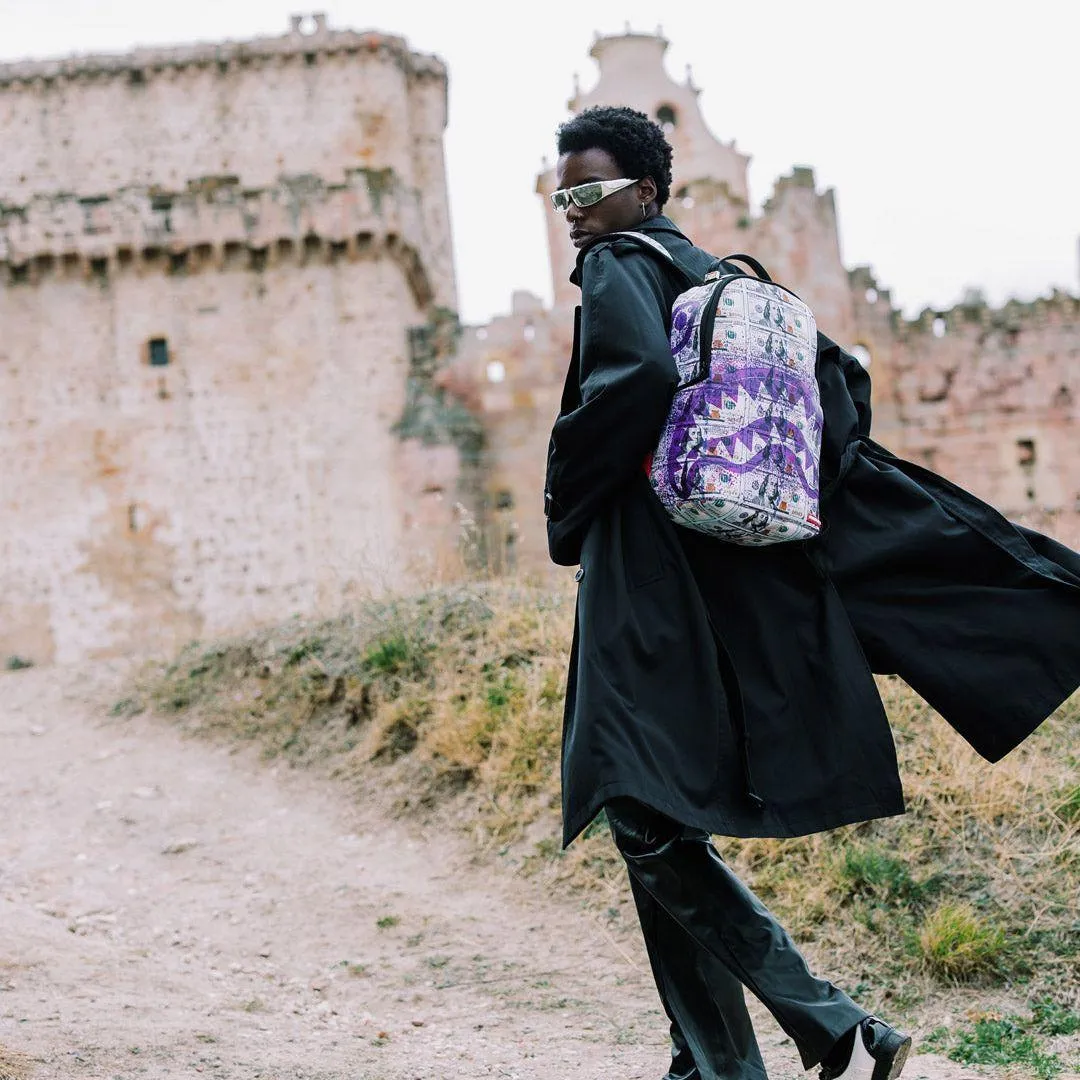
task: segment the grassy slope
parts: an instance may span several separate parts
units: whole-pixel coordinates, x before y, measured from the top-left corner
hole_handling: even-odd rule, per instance
[[[149,706],[198,732],[257,743],[266,755],[327,764],[368,792],[392,793],[397,811],[434,814],[467,828],[487,847],[513,855],[527,870],[582,893],[598,907],[625,905],[624,873],[600,822],[563,854],[558,847],[558,760],[563,682],[572,620],[571,596],[521,585],[489,584],[451,588],[366,608],[323,623],[296,621],[235,641],[192,645],[170,665],[149,672],[117,712]],[[865,1004],[925,1025],[929,1006],[950,986],[950,1000],[965,1000],[961,987],[979,988],[972,1001],[1000,998],[1075,1015],[1080,994],[1080,790],[1076,739],[1080,698],[1075,698],[1004,762],[989,767],[897,678],[879,680],[894,728],[909,814],[797,840],[720,840],[721,850],[836,980],[854,991]]]

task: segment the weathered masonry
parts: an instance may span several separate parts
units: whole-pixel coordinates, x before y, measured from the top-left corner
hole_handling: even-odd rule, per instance
[[[42,661],[172,646],[193,636],[219,634],[254,622],[331,609],[347,598],[400,586],[436,571],[454,546],[461,455],[436,423],[414,437],[400,426],[407,394],[438,400],[422,361],[423,328],[456,306],[442,141],[446,120],[447,74],[440,60],[413,52],[396,36],[331,31],[319,16],[269,39],[0,66],[0,652]]]
[[[459,571],[463,547],[493,570],[548,570],[541,496],[547,440],[565,374],[576,292],[566,280],[574,259],[562,219],[548,215],[554,304],[515,292],[511,311],[484,326],[458,327],[443,146],[448,74],[439,59],[415,53],[398,36],[332,30],[317,15],[272,38],[0,65],[0,655],[44,661],[153,649],[300,614],[316,614],[371,593],[414,587]],[[812,169],[800,166],[779,180],[759,212],[749,202],[746,153],[707,130],[693,82],[668,77],[660,35],[627,33],[594,41],[600,79],[568,105],[629,104],[662,122],[677,150],[670,212],[700,244],[719,254],[749,250],[814,306],[821,327],[872,366],[876,438],[894,450],[947,475],[1014,517],[1080,547],[1080,299],[1061,293],[992,310],[975,293],[959,306],[904,319],[868,268],[843,266],[833,191],[818,192]],[[547,170],[536,181],[544,202],[555,178]]]

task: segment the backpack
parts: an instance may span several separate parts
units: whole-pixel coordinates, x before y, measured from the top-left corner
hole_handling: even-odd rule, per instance
[[[691,285],[673,302],[670,344],[680,380],[659,442],[646,465],[652,487],[674,522],[743,546],[812,539],[819,531],[819,472],[823,416],[816,374],[817,342],[816,320],[810,308],[791,291],[773,282],[761,264],[747,255],[728,256],[753,268],[757,277],[716,266],[701,281],[688,273],[660,243],[642,233],[619,232],[663,256]]]

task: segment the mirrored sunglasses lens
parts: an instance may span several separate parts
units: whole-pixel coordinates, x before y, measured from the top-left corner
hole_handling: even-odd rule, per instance
[[[603,191],[602,186],[598,183],[592,183],[579,186],[571,189],[575,203],[582,208],[590,206],[600,201],[603,196]]]
[[[566,211],[570,201],[568,192],[564,190],[560,190],[551,194],[550,199],[555,210],[562,211]]]

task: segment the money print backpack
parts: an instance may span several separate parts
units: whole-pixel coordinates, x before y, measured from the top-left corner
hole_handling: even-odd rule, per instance
[[[670,516],[679,524],[744,546],[810,539],[819,532],[819,470],[823,417],[816,375],[817,333],[813,311],[792,292],[773,282],[760,263],[746,255],[728,256],[752,268],[758,276],[716,269],[678,296],[673,304],[670,343],[680,380],[663,432],[647,466],[651,484]],[[634,238],[676,265],[672,256],[660,243],[641,233],[620,233]]]

